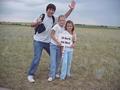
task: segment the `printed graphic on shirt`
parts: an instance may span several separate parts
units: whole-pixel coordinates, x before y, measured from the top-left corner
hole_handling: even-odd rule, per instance
[[[72,35],[71,35],[68,33],[62,33],[61,35],[60,33],[59,39],[62,45],[62,46],[69,47],[72,45]]]

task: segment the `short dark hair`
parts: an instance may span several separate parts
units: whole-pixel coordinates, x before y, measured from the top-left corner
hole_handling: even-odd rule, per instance
[[[47,5],[46,10],[47,11],[49,9],[53,9],[55,11],[56,10],[56,6],[53,4],[51,3]]]

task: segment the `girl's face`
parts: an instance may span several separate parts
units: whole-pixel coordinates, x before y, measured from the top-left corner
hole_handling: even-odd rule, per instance
[[[67,23],[67,27],[66,25],[67,31],[71,32],[73,28],[73,27],[72,23]]]
[[[59,24],[62,28],[64,26],[66,21],[65,22],[65,17],[60,17],[58,21]]]

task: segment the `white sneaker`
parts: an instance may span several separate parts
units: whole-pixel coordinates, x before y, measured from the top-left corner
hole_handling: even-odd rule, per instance
[[[56,74],[56,78],[59,78],[61,76],[58,74]]]
[[[29,82],[34,83],[35,81],[32,75],[28,75],[27,79],[28,79]]]
[[[51,76],[50,78],[49,76],[48,81],[52,81],[53,80]]]

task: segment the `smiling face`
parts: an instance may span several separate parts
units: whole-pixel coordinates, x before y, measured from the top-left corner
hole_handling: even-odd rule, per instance
[[[46,8],[46,12],[49,17],[52,17],[55,12],[56,8],[57,7],[53,4],[48,4],[48,6]]]
[[[72,21],[68,20],[66,23],[65,28],[68,32],[73,33],[74,29],[74,25]]]
[[[55,10],[51,8],[50,8],[46,11],[47,15],[47,16],[52,17],[55,12]]]
[[[69,32],[72,32],[73,28],[73,25],[71,23],[67,23],[67,26],[66,27]]]
[[[62,15],[58,17],[58,22],[61,27],[64,27],[66,20],[64,15]]]

